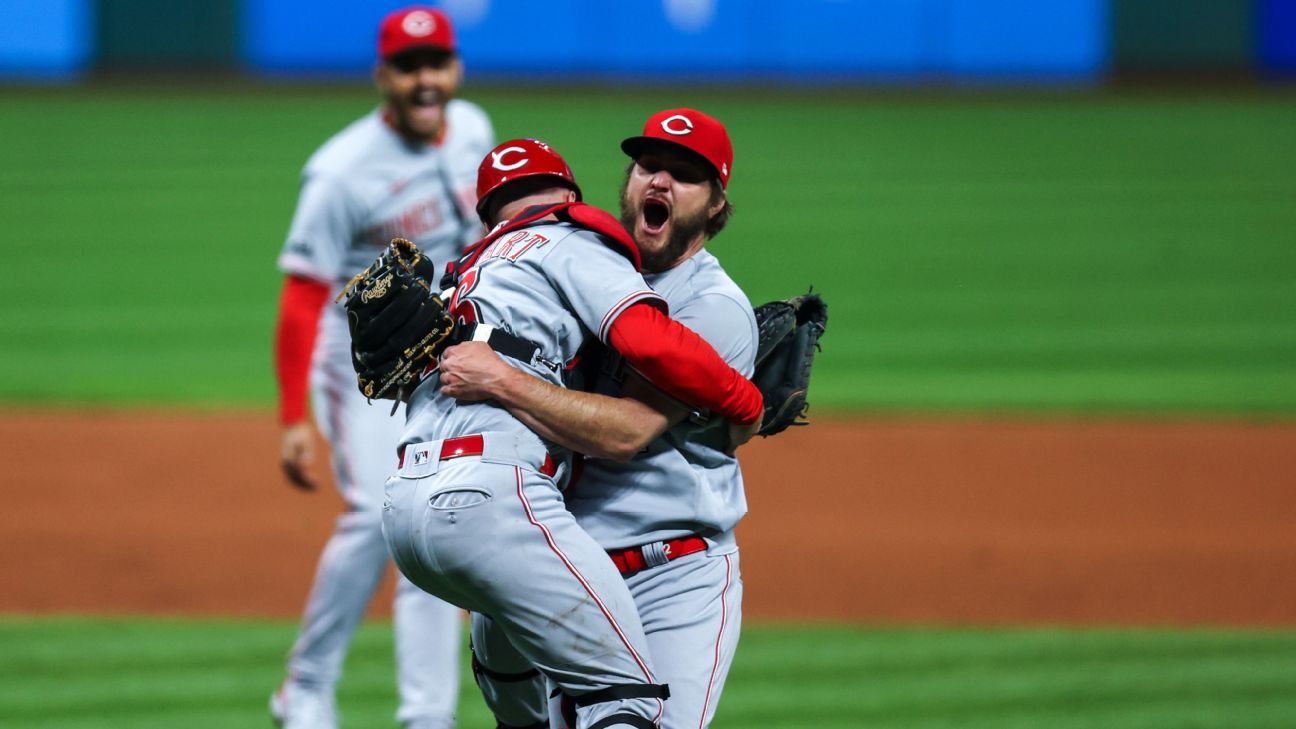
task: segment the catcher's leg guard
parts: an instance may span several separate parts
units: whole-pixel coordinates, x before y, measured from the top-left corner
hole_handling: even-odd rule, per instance
[[[485,615],[473,612],[470,642],[471,664],[474,678],[490,711],[498,724],[498,729],[548,729],[545,678],[529,661],[519,653],[496,623]]]
[[[614,714],[603,719],[591,725],[589,729],[607,729],[613,727],[619,727],[623,726],[635,729],[659,729],[658,724],[654,722],[632,714]]]
[[[531,669],[523,672],[513,673],[507,673],[494,671],[481,664],[474,650],[471,655],[474,678],[480,686],[484,680],[489,680],[508,683],[527,681],[540,677],[540,672],[536,669]]]
[[[543,678],[539,671],[534,668],[523,672],[509,673],[495,671],[483,665],[470,645],[472,671],[476,682],[493,714],[503,712],[509,714],[508,718],[515,721],[527,714],[528,697],[534,693],[533,686],[540,685],[540,697],[543,697]],[[543,712],[539,711],[531,717],[542,719],[531,723],[517,724],[507,723],[496,716],[497,729],[549,729],[550,725],[548,721],[543,719]],[[543,707],[532,707],[538,709]]]
[[[669,686],[665,684],[643,684],[615,686],[576,696],[571,696],[555,691],[551,698],[559,699],[559,707],[564,727],[576,727],[576,709],[602,703],[645,698],[666,700],[670,695]],[[659,729],[659,724],[636,714],[621,711],[604,717],[590,725],[589,729],[609,729],[615,727],[631,727],[635,729]]]

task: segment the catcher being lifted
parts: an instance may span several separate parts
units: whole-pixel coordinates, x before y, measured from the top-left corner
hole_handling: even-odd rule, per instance
[[[454,322],[438,293],[436,267],[412,242],[397,238],[370,266],[350,280],[337,299],[345,304],[352,341],[352,358],[360,390],[367,398],[406,401],[424,373],[445,348],[457,341]],[[827,324],[827,305],[819,295],[810,292],[786,300],[769,302],[754,309],[759,338],[753,381],[763,395],[764,413],[758,435],[771,436],[795,425],[804,425],[811,369]]]

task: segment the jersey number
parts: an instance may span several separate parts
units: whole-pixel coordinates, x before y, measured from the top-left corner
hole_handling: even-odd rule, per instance
[[[468,298],[471,293],[476,287],[480,279],[480,269],[475,267],[468,270],[460,280],[451,298],[449,309],[456,322],[461,326],[474,323],[480,320],[479,312],[475,303]]]

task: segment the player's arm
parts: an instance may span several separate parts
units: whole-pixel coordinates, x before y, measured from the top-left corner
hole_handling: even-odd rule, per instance
[[[727,364],[704,339],[646,302],[631,305],[612,323],[608,338],[630,365],[653,384],[627,382],[627,397],[618,398],[562,389],[508,365],[483,343],[468,343],[447,349],[440,362],[442,394],[460,399],[495,399],[541,436],[588,455],[619,460],[628,460],[689,413],[682,402],[718,413],[731,421],[730,445],[733,449],[750,439],[759,425],[762,406],[759,392],[750,381]]]
[[[693,331],[720,354],[723,359],[743,377],[750,378],[754,367],[757,334],[750,305],[740,292],[730,293],[707,293],[690,299],[670,312],[671,318]],[[750,440],[760,430],[760,419],[746,424],[729,421],[725,451],[732,455],[738,447]],[[641,381],[641,387],[653,389]]]
[[[541,437],[590,456],[622,461],[628,460],[689,413],[685,408],[633,376],[638,386],[626,383],[626,398],[564,389],[508,364],[483,342],[469,342],[446,349],[440,361],[441,393],[462,400],[494,399]]]
[[[279,399],[279,420],[282,427],[281,444],[281,467],[290,484],[306,490],[313,490],[317,483],[310,470],[316,451],[316,435],[307,414],[306,406],[310,364],[321,316],[329,294],[327,281],[341,278],[342,241],[347,241],[353,214],[344,184],[333,176],[307,173],[304,177],[298,202],[284,249],[279,258],[279,266],[286,274],[281,295],[274,344],[274,357]]]
[[[761,419],[762,405],[760,392],[748,379],[729,365],[701,336],[665,315],[666,302],[651,290],[629,262],[607,244],[573,245],[563,240],[548,248],[543,263],[545,273],[588,329],[621,354],[626,363],[664,393],[693,408],[708,410],[736,424],[749,425]]]
[[[612,324],[608,332],[607,342],[620,353],[628,364],[664,393],[695,408],[711,411],[736,424],[747,425],[758,422],[763,412],[761,394],[754,384],[726,362],[707,341],[648,302],[639,302],[627,308]]]
[[[315,434],[307,416],[306,401],[310,363],[318,330],[318,323],[330,291],[325,284],[292,274],[285,276],[281,297],[275,336],[274,358],[278,389],[279,421],[282,428],[281,447],[281,467],[292,484],[307,490],[314,490],[316,483],[309,470],[315,455]]]

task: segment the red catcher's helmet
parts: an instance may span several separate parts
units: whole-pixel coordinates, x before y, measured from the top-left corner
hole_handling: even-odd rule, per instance
[[[488,153],[479,166],[477,181],[477,210],[479,217],[484,219],[489,196],[502,186],[516,180],[533,176],[551,176],[557,182],[575,191],[577,200],[581,200],[581,191],[568,164],[554,149],[544,142],[533,139],[513,139],[500,144]]]

